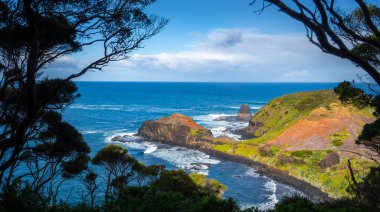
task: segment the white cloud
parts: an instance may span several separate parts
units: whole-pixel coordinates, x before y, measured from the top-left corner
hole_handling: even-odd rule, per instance
[[[194,41],[187,45],[187,51],[173,52],[165,52],[164,46],[162,51],[156,54],[134,54],[127,60],[111,64],[102,72],[89,73],[80,80],[151,81],[270,81],[338,81],[355,79],[358,69],[348,61],[323,53],[309,42],[303,34],[293,35],[273,35],[261,33],[256,29],[236,29],[215,29],[206,34],[194,33]],[[69,60],[63,60],[61,64],[70,64]]]
[[[295,81],[337,81],[355,78],[358,69],[349,62],[321,52],[318,48],[309,43],[304,35],[270,35],[261,33],[257,30],[253,29],[215,29],[204,35],[197,33],[196,40],[189,45],[190,50],[181,52],[165,52],[147,55],[137,54],[133,55],[129,60],[118,62],[115,70],[121,71],[128,69],[128,73],[132,71],[140,72],[140,77],[146,76],[146,80],[160,80],[160,75],[162,79],[173,78],[179,81]],[[153,72],[160,73],[159,79],[149,79],[149,74]]]

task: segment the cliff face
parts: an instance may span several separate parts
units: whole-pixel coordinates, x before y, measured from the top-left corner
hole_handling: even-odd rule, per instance
[[[194,142],[205,141],[208,137],[212,137],[211,131],[197,124],[192,118],[179,114],[173,114],[173,115],[162,118],[152,121],[145,121],[139,129],[137,134],[148,139],[153,140],[164,142],[170,142],[180,144],[184,144],[188,142]]]

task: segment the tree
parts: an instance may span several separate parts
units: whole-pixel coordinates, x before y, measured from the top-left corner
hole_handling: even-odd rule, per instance
[[[285,13],[294,19],[304,24],[307,32],[307,36],[310,41],[324,52],[349,60],[366,71],[371,78],[380,86],[380,28],[380,8],[376,5],[371,5],[367,4],[362,0],[354,0],[359,8],[347,13],[339,8],[335,0],[320,0],[306,1],[292,0],[288,1],[278,0],[262,0],[262,8],[257,11],[261,11],[268,7],[273,5],[277,7],[280,11]],[[251,4],[256,4],[258,0],[254,0]]]
[[[372,100],[372,96],[368,94],[367,94],[362,90],[354,86],[349,82],[346,81],[339,83],[337,87],[335,89],[334,87],[334,92],[339,95],[339,99],[342,103],[347,104],[351,104],[360,109],[371,106]]]
[[[106,191],[105,193],[107,198],[112,187],[119,189],[127,186],[129,182],[134,178],[131,177],[135,176],[136,171],[139,166],[139,162],[134,158],[128,155],[128,150],[118,145],[108,145],[99,151],[96,155],[92,160],[93,164],[101,166],[105,170],[106,186]]]
[[[95,207],[94,206],[94,203],[97,196],[97,192],[98,186],[96,182],[96,180],[98,176],[95,172],[91,171],[87,171],[89,172],[83,177],[82,181],[86,189],[87,193],[82,195],[83,203],[84,204],[86,204],[88,198],[90,203],[89,203],[91,208]],[[87,199],[86,197],[87,195]]]
[[[62,121],[59,113],[78,97],[77,88],[72,80],[85,74],[89,71],[100,70],[110,62],[127,59],[132,51],[142,47],[142,42],[157,34],[166,25],[167,21],[154,15],[149,16],[143,10],[155,0],[136,0],[132,1],[118,0],[85,0],[81,1],[53,0],[40,1],[34,0],[9,0],[0,2],[0,172],[0,181],[6,185],[12,177],[12,173],[18,166],[27,162],[31,165],[31,158],[46,158],[44,164],[59,164],[57,168],[68,177],[80,172],[86,167],[89,148],[78,131],[68,123]],[[49,70],[47,66],[60,58],[80,51],[84,48],[95,45],[102,47],[102,55],[81,69],[65,78],[61,79],[54,79],[44,78]],[[40,160],[34,160],[35,165]],[[39,172],[43,170],[33,170]]]

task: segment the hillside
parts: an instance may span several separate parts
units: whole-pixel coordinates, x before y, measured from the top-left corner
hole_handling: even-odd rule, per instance
[[[351,161],[353,169],[356,175],[365,176],[370,167],[374,165],[372,161],[368,159],[374,153],[362,146],[354,143],[365,124],[374,121],[373,108],[358,109],[350,104],[343,104],[333,90],[320,90],[322,91],[302,92],[286,95],[272,100],[258,111],[251,119],[247,128],[238,131],[251,139],[239,141],[226,137],[213,137],[211,131],[199,125],[191,118],[180,114],[176,114],[152,121],[145,121],[139,129],[139,135],[148,139],[178,145],[184,145],[191,148],[195,148],[208,152],[213,152],[233,159],[238,157],[240,161],[251,161],[258,162],[268,168],[269,172],[284,173],[315,186],[334,198],[348,195],[347,188],[349,184],[347,180],[348,173],[347,160]]]
[[[323,91],[303,92],[286,95],[272,100],[258,111],[251,119],[248,127],[244,129],[246,136],[251,138],[238,143],[221,142],[213,146],[215,150],[252,159],[283,170],[295,177],[304,180],[328,193],[331,197],[338,197],[347,195],[346,189],[348,185],[346,178],[347,172],[347,160],[350,158],[357,173],[363,173],[373,164],[365,158],[372,154],[363,146],[356,145],[355,141],[365,123],[373,122],[374,118],[372,114],[373,108],[358,109],[350,105],[342,104],[335,93],[331,90],[321,90]]]

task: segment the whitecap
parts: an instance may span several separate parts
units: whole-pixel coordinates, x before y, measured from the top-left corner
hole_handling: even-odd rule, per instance
[[[266,196],[269,201],[258,205],[258,208],[261,210],[266,210],[274,208],[275,204],[279,202],[278,201],[276,194],[277,184],[272,180],[268,178],[268,181],[264,184],[265,190],[271,192],[271,194]]]
[[[126,132],[125,133],[126,129],[123,129],[119,130],[115,130],[108,134],[111,134],[105,138],[105,142],[108,143],[117,143],[126,147],[130,149],[141,150],[146,154],[150,154],[157,150],[157,145],[152,143],[152,142],[145,141],[144,142],[142,137],[136,135],[136,133],[132,132]],[[120,140],[112,141],[113,138],[119,136],[120,136]]]
[[[256,178],[260,176],[256,171],[254,168],[249,168],[245,173],[245,175],[253,178]]]
[[[96,130],[85,130],[80,132],[83,134],[99,134],[104,132],[97,130]]]
[[[217,164],[221,161],[214,159],[210,158],[210,156],[202,152],[195,150],[189,149],[182,147],[162,147],[164,148],[159,148],[151,154],[154,156],[169,162],[179,168],[190,172],[203,174],[208,176],[208,169],[210,164]]]
[[[262,108],[264,106],[252,106],[249,108],[256,110],[258,110]]]
[[[122,105],[96,105],[78,104],[74,104],[69,107],[73,109],[91,110],[115,110],[120,111],[118,110],[123,110],[124,106]]]
[[[237,140],[241,139],[241,135],[238,135],[234,133],[235,130],[244,128],[249,124],[246,122],[233,121],[229,121],[221,119],[219,118],[226,117],[232,117],[236,115],[228,114],[207,114],[209,115],[205,115],[195,116],[194,119],[196,121],[200,124],[210,129],[214,136],[215,137],[221,136],[225,136],[230,137]]]
[[[144,150],[144,154],[148,154],[152,153],[157,150],[157,146],[152,144],[148,145],[148,147]]]

